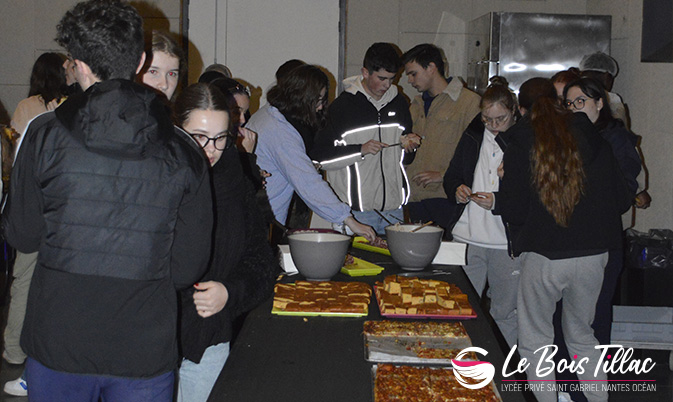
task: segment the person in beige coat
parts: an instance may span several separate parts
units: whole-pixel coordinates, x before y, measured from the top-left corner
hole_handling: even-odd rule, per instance
[[[414,222],[421,221],[426,222],[431,220],[443,227],[449,222],[450,213],[456,202],[448,200],[442,186],[443,177],[462,134],[472,120],[480,111],[479,106],[480,96],[464,87],[461,81],[454,77],[444,78],[444,61],[440,49],[431,44],[421,44],[404,53],[403,60],[409,83],[421,93],[414,98],[410,107],[414,132],[423,137],[423,146],[417,150],[415,162],[407,167],[407,174],[411,179],[411,197],[408,206],[410,218]]]

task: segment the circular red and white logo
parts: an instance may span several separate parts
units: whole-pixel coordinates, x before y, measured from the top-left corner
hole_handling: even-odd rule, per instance
[[[456,358],[452,360],[454,374],[459,383],[463,386],[470,389],[479,389],[484,387],[492,381],[495,372],[495,368],[490,362],[474,361],[462,361],[461,359],[470,352],[475,352],[485,356],[489,353],[485,350],[478,347],[469,347],[460,351]],[[464,378],[470,378],[476,380],[483,380],[475,384],[468,383]]]

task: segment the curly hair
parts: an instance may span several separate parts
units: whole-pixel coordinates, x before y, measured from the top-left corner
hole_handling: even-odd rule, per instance
[[[111,79],[133,79],[142,56],[144,45],[142,19],[134,7],[124,2],[117,0],[91,0],[79,3],[66,13],[57,26],[57,34],[56,41],[67,50],[72,58],[86,63],[97,78],[104,81]]]
[[[561,106],[558,101],[556,91],[550,80],[542,78],[534,78],[521,85],[519,99],[521,104],[522,94],[526,102],[531,102],[530,113],[531,124],[535,135],[534,145],[531,151],[531,160],[532,182],[539,195],[540,200],[559,226],[567,227],[575,207],[579,202],[584,190],[585,177],[582,160],[579,151],[576,140],[570,129],[570,121],[572,113]]]
[[[327,75],[317,66],[308,64],[299,66],[293,69],[274,86],[270,89],[267,95],[267,101],[285,115],[292,118],[300,121],[315,130],[319,129],[322,125],[324,121],[324,114],[315,110],[320,102],[325,102],[325,99],[321,99],[320,93],[324,88],[326,96],[329,90],[329,83]]]
[[[66,84],[65,73],[63,67],[64,60],[63,56],[57,53],[42,53],[34,63],[30,79],[30,88],[28,96],[40,95],[45,105],[55,99],[59,99],[64,95]]]

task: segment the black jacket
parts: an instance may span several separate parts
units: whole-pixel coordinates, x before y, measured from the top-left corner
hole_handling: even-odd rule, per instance
[[[31,285],[21,343],[27,354],[49,368],[62,372],[131,377],[151,377],[174,370],[177,362],[177,288],[190,287],[206,270],[211,245],[212,209],[207,163],[202,153],[184,133],[173,127],[163,105],[152,92],[127,80],[110,80],[93,85],[84,93],[72,96],[53,113],[44,114],[32,122],[20,147],[13,172],[9,199],[5,213],[4,231],[10,244],[25,253],[40,251]]]
[[[181,345],[183,357],[197,363],[201,361],[204,350],[210,346],[230,341],[232,337],[232,321],[238,316],[254,307],[271,296],[276,277],[280,271],[279,260],[273,252],[267,238],[268,226],[257,202],[254,188],[244,175],[237,150],[233,147],[221,155],[220,160],[211,168],[215,222],[213,250],[209,269],[200,281],[216,281],[224,284],[228,291],[229,298],[223,310],[207,318],[203,318],[198,315],[193,300],[194,289],[187,289],[181,292]]]
[[[372,139],[388,144],[396,144],[400,142],[400,136],[411,132],[412,124],[408,103],[402,95],[398,94],[379,111],[362,92],[351,93],[345,90],[329,107],[326,126],[316,134],[313,148],[309,154],[312,159],[318,161],[326,172],[327,180],[341,201],[348,203],[353,210],[364,211],[397,209],[408,201],[409,193],[409,184],[402,164],[411,164],[416,153],[404,153],[400,145],[384,149],[374,155],[361,156],[361,145]]]
[[[627,186],[635,198],[638,187],[637,177],[641,170],[641,161],[636,148],[638,139],[636,135],[629,131],[620,120],[616,119],[608,123],[606,127],[600,130],[601,135],[611,146],[614,155],[624,176]]]
[[[445,231],[450,233],[460,218],[467,204],[456,203],[455,194],[458,187],[463,184],[472,187],[474,180],[474,174],[478,161],[483,139],[485,127],[481,119],[481,114],[478,114],[469,125],[461,137],[454,153],[453,157],[445,174],[443,180],[443,186],[452,209],[451,213],[451,217]],[[496,135],[496,141],[502,150],[506,151],[508,140],[509,142],[509,132],[503,132]]]
[[[540,200],[531,180],[530,153],[534,143],[534,134],[529,118],[525,117],[509,130],[510,140],[504,156],[504,176],[495,200],[504,220],[510,224],[514,252],[516,256],[523,252],[534,252],[551,259],[571,258],[598,254],[617,247],[621,241],[621,222],[620,215],[630,207],[632,198],[610,147],[584,113],[574,113],[572,117],[570,126],[575,136],[583,163],[585,177],[585,190],[574,210],[567,228],[559,226]]]

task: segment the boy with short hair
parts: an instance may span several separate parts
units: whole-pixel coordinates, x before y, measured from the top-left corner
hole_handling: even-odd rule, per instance
[[[456,201],[448,200],[442,185],[444,175],[449,165],[458,142],[464,131],[475,116],[480,113],[480,96],[464,87],[461,81],[454,77],[445,78],[445,65],[441,51],[437,46],[430,44],[420,44],[405,53],[402,57],[409,83],[421,93],[412,100],[410,109],[415,131],[424,138],[424,147],[417,153],[415,163],[407,168],[407,173],[411,179],[412,196],[409,205],[409,215],[413,221],[433,221],[443,227],[447,224]]]
[[[70,96],[60,107],[31,121],[16,157],[3,229],[10,244],[23,253],[40,251],[31,285],[21,343],[28,356],[26,369],[30,401],[118,400],[129,401],[172,401],[174,371],[178,363],[176,289],[189,287],[201,277],[207,267],[211,244],[212,210],[207,164],[204,155],[173,126],[162,102],[152,91],[132,81],[144,62],[142,19],[132,6],[117,0],[92,0],[76,4],[61,20],[57,28],[57,41],[67,50],[74,63],[75,76],[85,93]]]
[[[413,162],[415,149],[420,145],[420,137],[411,132],[412,124],[407,101],[393,83],[401,67],[401,60],[395,47],[388,43],[375,43],[366,52],[360,75],[344,79],[344,90],[328,109],[326,127],[317,134],[311,157],[318,161],[327,174],[327,179],[339,198],[350,205],[357,220],[370,225],[380,234],[388,223],[378,213],[383,215],[391,222],[403,221],[402,207],[409,199],[409,185],[403,165]]]

